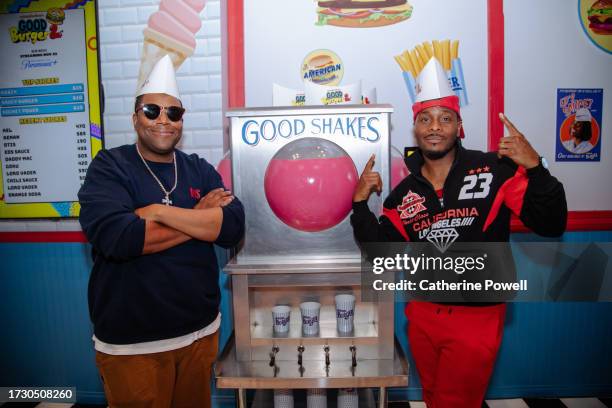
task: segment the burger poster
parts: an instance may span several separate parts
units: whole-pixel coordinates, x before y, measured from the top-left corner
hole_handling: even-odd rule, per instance
[[[97,43],[95,33],[95,5],[66,8],[66,0],[59,1],[2,2],[0,17],[0,53],[2,57],[0,68],[0,116],[2,123],[0,130],[2,141],[0,148],[0,218],[48,218],[78,216],[77,195],[92,157],[101,147],[101,129],[98,84]]]
[[[568,161],[599,162],[601,158],[602,112],[603,89],[557,89],[557,110],[556,161],[561,162]]]
[[[411,17],[413,7],[409,4],[407,0],[323,0],[318,2],[317,7],[317,20],[316,24],[320,26],[329,25],[342,27],[357,28],[377,27],[396,24],[406,20]]]
[[[585,33],[594,44],[599,48],[609,53],[612,53],[612,0],[579,0],[579,8],[578,12],[581,24]]]

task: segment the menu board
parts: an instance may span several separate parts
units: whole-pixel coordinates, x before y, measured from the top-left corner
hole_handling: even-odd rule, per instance
[[[0,186],[0,218],[74,217],[78,215],[77,194],[93,156],[102,147],[99,105],[97,47],[95,24],[95,4],[88,2],[85,7],[68,9],[63,7],[65,0],[50,8],[49,1],[44,1],[46,8],[0,14],[0,55],[4,56],[0,70],[0,154],[2,182]],[[89,22],[94,24],[93,30],[88,25],[87,5],[91,8]]]

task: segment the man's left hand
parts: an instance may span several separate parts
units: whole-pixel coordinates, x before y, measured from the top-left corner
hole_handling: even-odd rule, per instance
[[[227,191],[223,188],[219,188],[212,190],[208,193],[197,203],[194,209],[203,209],[220,207],[224,207],[230,204],[234,198],[234,197],[230,191]]]
[[[500,140],[498,153],[500,157],[507,157],[514,161],[518,165],[526,168],[527,169],[533,168],[539,165],[539,155],[533,148],[522,133],[518,131],[509,119],[503,114],[503,113],[499,113],[499,119],[503,122],[509,133],[509,134]]]

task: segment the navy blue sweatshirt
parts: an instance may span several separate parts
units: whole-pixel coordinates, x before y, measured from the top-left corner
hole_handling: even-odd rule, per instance
[[[160,340],[181,336],[205,327],[217,317],[221,291],[218,285],[218,266],[213,243],[193,239],[158,253],[142,255],[145,233],[145,221],[135,214],[135,209],[161,202],[165,195],[138,155],[134,145],[125,145],[114,149],[100,151],[93,160],[78,195],[81,207],[80,223],[91,245],[94,264],[89,283],[88,296],[90,316],[94,326],[94,333],[99,340],[112,344],[127,344]],[[174,206],[192,209],[209,191],[223,186],[220,176],[211,165],[194,154],[188,155],[177,150],[178,185],[170,197]],[[244,208],[236,197],[232,203],[223,208],[223,224],[215,244],[228,248],[237,245],[244,233]],[[174,183],[174,164],[147,162],[168,191]]]

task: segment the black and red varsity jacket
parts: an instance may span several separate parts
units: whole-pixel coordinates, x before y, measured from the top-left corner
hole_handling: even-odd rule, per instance
[[[563,185],[541,164],[534,168],[527,170],[506,158],[498,158],[497,153],[468,150],[458,144],[455,159],[444,185],[440,198],[430,182],[423,177],[421,171],[423,156],[418,149],[404,161],[411,173],[391,193],[384,202],[383,214],[378,219],[368,208],[367,201],[353,203],[351,221],[357,241],[361,243],[376,242],[434,242],[442,236],[454,242],[505,242],[509,240],[511,212],[516,214],[528,228],[540,235],[548,237],[558,237],[565,231],[567,220],[567,205]]]

